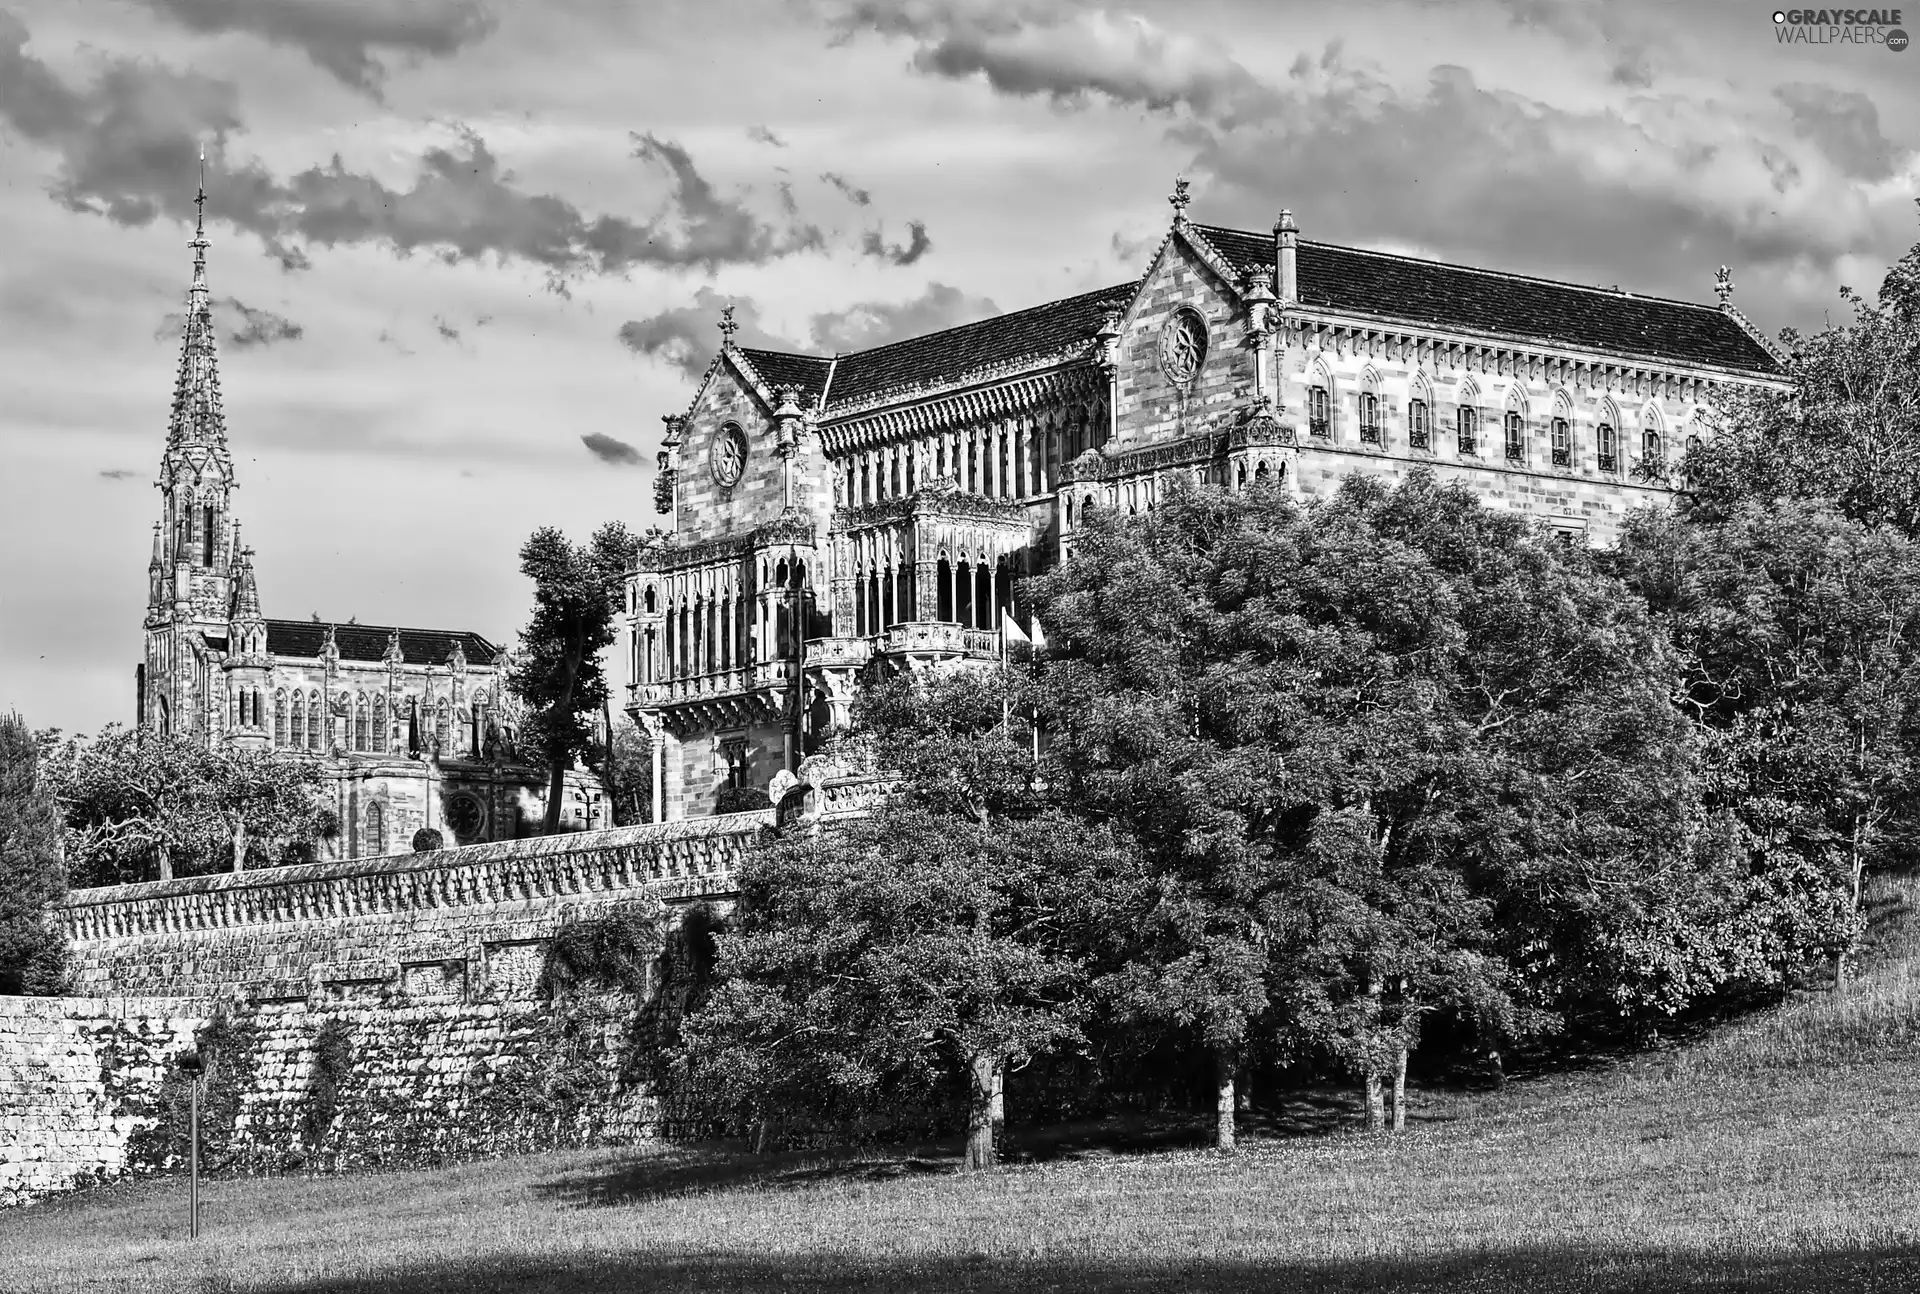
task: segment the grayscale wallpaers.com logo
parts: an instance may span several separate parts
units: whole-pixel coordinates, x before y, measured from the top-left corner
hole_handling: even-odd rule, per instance
[[[1901,27],[1902,11],[1898,9],[1790,9],[1774,11],[1773,16],[1778,41],[1783,44],[1882,44],[1896,52],[1905,51],[1909,37]]]

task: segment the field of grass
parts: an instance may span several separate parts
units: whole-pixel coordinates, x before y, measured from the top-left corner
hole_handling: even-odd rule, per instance
[[[0,1214],[0,1290],[175,1291],[870,1290],[1716,1291],[1920,1291],[1920,923],[1906,918],[1920,885],[1880,887],[1881,934],[1864,980],[1838,993],[1811,996],[1727,1028],[1697,1044],[1592,1071],[1517,1083],[1496,1094],[1426,1093],[1406,1136],[1256,1131],[1231,1158],[1192,1148],[1198,1124],[1064,1129],[1025,1142],[1027,1161],[987,1174],[961,1176],[952,1147],[844,1156],[756,1157],[725,1148],[663,1147],[547,1155],[410,1174],[220,1181],[206,1188],[202,1239],[184,1240],[183,1183],[146,1181]],[[1283,1126],[1294,1130],[1335,1109],[1333,1100],[1301,1101]]]

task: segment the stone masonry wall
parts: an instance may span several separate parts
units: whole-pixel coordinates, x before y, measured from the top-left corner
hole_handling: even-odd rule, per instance
[[[517,1150],[633,1141],[661,1126],[661,1106],[645,1081],[674,989],[655,974],[641,1000],[574,992],[555,1000],[537,991],[551,937],[568,921],[626,908],[661,917],[669,939],[676,910],[703,899],[727,902],[734,868],[772,820],[771,811],[451,849],[75,892],[65,908],[79,998],[0,1000],[0,1205],[133,1172],[178,1167],[184,1156],[185,1085],[172,1060],[197,1044],[220,1058],[208,1078],[207,1163],[214,1171],[426,1164]]]

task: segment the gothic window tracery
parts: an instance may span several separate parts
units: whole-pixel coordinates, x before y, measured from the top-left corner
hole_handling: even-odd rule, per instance
[[[306,729],[304,699],[296,694],[290,701],[291,719],[291,746],[295,748],[306,747]]]
[[[384,814],[379,801],[368,801],[363,810],[361,853],[365,856],[377,856],[385,853],[385,837]]]
[[[310,692],[307,701],[307,721],[308,749],[318,751],[322,746],[323,727],[321,701],[317,692]]]
[[[284,690],[276,690],[274,702],[274,745],[285,748],[289,743],[288,703]]]

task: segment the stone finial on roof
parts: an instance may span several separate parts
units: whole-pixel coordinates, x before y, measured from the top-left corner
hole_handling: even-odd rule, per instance
[[[1271,302],[1274,298],[1274,275],[1272,269],[1260,268],[1249,273],[1247,277],[1247,300],[1255,302]]]
[[[1168,200],[1174,211],[1175,224],[1180,224],[1186,221],[1186,209],[1191,200],[1189,192],[1189,181],[1183,176],[1176,177],[1174,189]]]
[[[735,305],[729,304],[722,308],[720,321],[718,325],[723,337],[723,348],[733,345],[733,336],[739,327],[734,318]]]
[[[402,649],[399,629],[395,628],[390,633],[386,650],[382,658],[383,662],[391,666],[396,666],[404,663],[404,654]]]
[[[662,416],[662,421],[666,428],[666,433],[663,439],[663,444],[669,449],[675,448],[681,443],[686,417],[682,415],[669,414]]]
[[[447,662],[452,670],[456,672],[464,672],[468,664],[462,641],[457,638],[452,641]]]
[[[1734,286],[1732,281],[1729,267],[1723,265],[1716,271],[1715,282],[1715,292],[1722,306],[1729,305]]]

